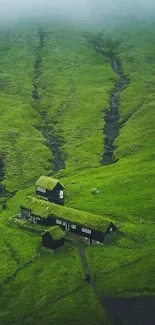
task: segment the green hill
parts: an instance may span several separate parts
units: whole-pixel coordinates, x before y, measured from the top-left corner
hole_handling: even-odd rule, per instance
[[[4,164],[5,177],[1,183],[6,186],[6,194],[9,198],[5,212],[0,207],[1,253],[2,267],[0,273],[0,283],[3,294],[0,299],[0,322],[4,324],[54,324],[79,324],[83,325],[87,322],[92,325],[107,324],[106,315],[89,286],[83,283],[84,274],[76,247],[66,246],[54,255],[40,251],[40,237],[17,228],[8,221],[9,217],[18,213],[20,205],[27,195],[33,195],[33,185],[40,175],[53,175],[61,180],[66,190],[65,205],[73,208],[116,220],[119,230],[113,241],[105,246],[92,246],[87,248],[86,255],[92,274],[97,273],[96,283],[99,290],[106,295],[119,296],[129,296],[154,295],[155,291],[154,271],[155,261],[154,255],[155,241],[154,231],[155,157],[154,143],[155,137],[155,92],[154,23],[130,23],[98,30],[87,31],[70,26],[47,22],[43,24],[29,23],[29,26],[22,24],[0,31],[0,66],[0,159]],[[118,79],[111,66],[110,57],[112,53],[120,63],[122,73],[128,78],[129,83],[121,93],[119,100],[120,133],[115,142],[117,163],[104,167],[101,162],[104,151],[104,117],[109,106],[109,101]],[[102,56],[93,46],[92,40],[100,40],[99,47],[104,52]],[[92,194],[94,188],[100,192],[96,195]]]

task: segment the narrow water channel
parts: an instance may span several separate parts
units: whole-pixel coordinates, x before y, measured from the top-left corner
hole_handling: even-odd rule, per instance
[[[46,116],[46,115],[45,111],[44,113],[41,113],[42,120],[44,127],[44,135],[48,142],[48,145],[54,157],[52,160],[53,166],[54,164],[53,171],[55,173],[62,169],[65,169],[65,163],[61,156],[61,149],[62,141],[58,135],[56,135],[54,130],[52,124],[49,126]]]
[[[104,153],[102,159],[102,163],[103,165],[107,165],[115,163],[116,161],[114,154],[114,149],[115,151],[116,147],[114,144],[115,139],[118,137],[120,129],[119,122],[119,104],[120,94],[121,92],[128,83],[128,81],[121,71],[120,65],[118,61],[115,57],[111,57],[111,64],[112,68],[115,73],[119,78],[117,82],[113,93],[111,97],[109,110],[107,111],[104,119],[105,121],[104,132],[105,136],[104,145]]]
[[[32,96],[35,102],[35,107],[38,112],[40,115],[42,121],[42,125],[43,125],[42,129],[44,136],[47,140],[47,144],[51,151],[53,158],[52,160],[51,158],[51,162],[53,166],[53,171],[54,173],[60,170],[61,169],[65,169],[65,164],[63,159],[62,158],[61,152],[60,148],[62,144],[62,139],[55,134],[54,127],[51,121],[49,122],[47,118],[47,112],[43,112],[38,108],[40,99],[38,87],[38,80],[41,75],[42,71],[41,67],[42,63],[42,51],[44,47],[45,43],[45,34],[43,28],[39,28],[38,34],[39,38],[39,42],[38,47],[36,53],[36,59],[34,65],[34,79]]]

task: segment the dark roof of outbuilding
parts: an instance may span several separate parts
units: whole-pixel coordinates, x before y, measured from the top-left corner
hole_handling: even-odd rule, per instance
[[[66,220],[94,229],[104,232],[106,231],[111,222],[112,221],[108,218],[103,216],[95,215],[91,213],[86,212],[77,210],[72,208],[61,206],[44,200],[38,199],[35,197],[29,197],[31,196],[27,197],[23,203],[22,207],[31,210],[32,214],[39,216],[42,218],[46,219],[51,216],[53,216]]]
[[[42,236],[47,233],[49,233],[52,238],[56,241],[61,239],[64,238],[65,234],[63,230],[58,226],[54,226],[50,228],[49,228],[44,232]]]
[[[36,186],[39,186],[45,189],[49,190],[53,190],[56,186],[58,184],[59,184],[64,188],[63,184],[57,179],[51,178],[53,177],[41,176],[36,183]]]

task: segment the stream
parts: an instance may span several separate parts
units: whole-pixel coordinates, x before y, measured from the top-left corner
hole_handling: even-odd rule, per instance
[[[121,71],[120,65],[118,61],[115,57],[111,57],[111,64],[112,68],[115,73],[119,78],[117,82],[113,93],[111,97],[109,110],[107,111],[104,119],[105,121],[104,132],[105,136],[104,145],[104,153],[102,159],[102,163],[103,165],[107,165],[115,163],[117,161],[114,156],[114,149],[115,151],[116,147],[114,144],[115,139],[118,137],[120,128],[119,121],[119,100],[120,94],[121,92],[128,83],[128,81]]]
[[[62,138],[56,134],[55,135],[54,124],[53,126],[50,120],[50,124],[47,117],[47,112],[43,112],[39,110],[39,105],[38,105],[40,100],[38,86],[38,80],[42,73],[41,67],[42,63],[42,51],[44,47],[45,41],[45,34],[43,30],[43,28],[40,28],[38,32],[39,39],[39,43],[36,54],[36,59],[34,65],[34,76],[33,89],[32,96],[35,102],[35,108],[40,115],[42,122],[43,126],[42,129],[44,136],[47,140],[47,144],[51,151],[53,157],[51,160],[51,162],[53,166],[53,172],[55,173],[59,171],[61,169],[65,169],[65,164],[63,159],[62,158],[61,152]]]

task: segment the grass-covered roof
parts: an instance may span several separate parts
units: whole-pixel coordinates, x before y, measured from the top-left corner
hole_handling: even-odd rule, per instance
[[[39,186],[45,189],[49,190],[53,190],[58,183],[64,188],[63,184],[57,179],[51,178],[53,177],[41,176],[36,183],[36,186]]]
[[[32,197],[28,196],[23,203],[22,206],[23,207],[32,211],[33,215],[34,214],[46,219],[51,216],[53,216],[67,220],[94,229],[102,231],[106,231],[106,230],[109,225],[111,221],[111,220],[102,216],[92,214],[87,212],[81,211],[71,208],[58,205],[51,203],[50,202],[38,199],[36,197]]]
[[[55,227],[52,227],[45,231],[45,233],[43,235],[46,233],[49,233],[52,238],[56,241],[61,239],[64,238],[65,234],[63,230],[58,226],[53,226]]]

